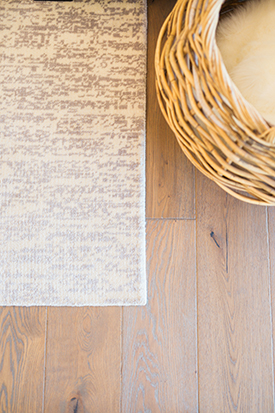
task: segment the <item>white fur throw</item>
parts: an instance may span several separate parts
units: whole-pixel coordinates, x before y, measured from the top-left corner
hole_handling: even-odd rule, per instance
[[[262,0],[260,1],[248,1],[246,5],[222,20],[219,24],[217,29],[216,38],[217,44],[222,56],[224,63],[231,78],[246,100],[254,106],[269,123],[275,124],[275,0]]]

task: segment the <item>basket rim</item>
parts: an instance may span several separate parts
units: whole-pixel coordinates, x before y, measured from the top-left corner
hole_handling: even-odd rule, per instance
[[[216,32],[222,7],[227,0],[178,0],[170,14],[166,18],[158,36],[155,52],[155,66],[157,95],[162,113],[175,134],[182,150],[192,163],[203,173],[232,195],[244,201],[262,205],[275,205],[275,126],[269,124],[256,109],[243,96],[228,74],[216,41]]]

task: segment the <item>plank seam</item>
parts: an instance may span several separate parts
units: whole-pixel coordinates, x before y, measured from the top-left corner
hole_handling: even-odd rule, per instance
[[[123,379],[122,381],[123,375],[123,354],[124,356],[123,349],[123,307],[121,307],[120,316],[120,401],[119,412],[122,413],[122,405],[123,387]]]
[[[147,217],[146,220],[146,221],[153,220],[163,220],[163,221],[167,220],[184,221],[196,221],[196,218],[181,218],[173,217],[165,218],[161,217],[157,218],[151,218]]]
[[[195,185],[194,186],[194,197],[195,205],[194,203],[195,213],[195,235],[194,239],[195,243],[195,278],[196,276],[195,285],[196,291],[195,295],[196,303],[195,302],[196,308],[196,361],[196,367],[197,371],[196,378],[197,392],[196,390],[197,398],[197,413],[199,413],[199,330],[198,309],[198,270],[197,260],[198,256],[197,251],[197,230],[198,232],[197,223],[197,171],[195,171],[194,178]]]
[[[45,331],[44,350],[44,369],[43,386],[42,405],[42,413],[46,412],[45,411],[45,398],[46,380],[46,367],[47,349],[47,343],[48,325],[48,307],[46,307],[45,312]]]
[[[271,284],[271,275],[270,254],[270,246],[269,225],[269,216],[267,207],[265,207],[266,211],[266,223],[267,243],[268,268],[269,280],[269,293],[270,313],[271,334],[271,350],[272,370],[272,375],[273,403],[273,411],[275,411],[275,393],[274,384],[275,386],[274,379],[274,350],[273,329],[273,324],[272,305]]]

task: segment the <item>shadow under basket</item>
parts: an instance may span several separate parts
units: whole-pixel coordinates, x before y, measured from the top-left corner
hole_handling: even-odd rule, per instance
[[[155,56],[156,84],[158,99],[163,115],[175,134],[181,148],[190,161],[204,174],[226,191],[237,198],[250,203],[264,205],[275,205],[275,127],[267,122],[255,108],[246,101],[228,74],[215,40],[216,30],[219,19],[237,7],[241,7],[244,1],[202,0],[178,0],[173,10],[164,22],[158,38]]]

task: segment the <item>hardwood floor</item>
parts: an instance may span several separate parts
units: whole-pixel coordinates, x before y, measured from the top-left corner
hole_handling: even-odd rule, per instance
[[[45,333],[46,309],[35,307],[27,308],[13,307],[15,308],[7,307],[0,309],[0,408],[1,413],[43,412],[43,408],[45,367]]]
[[[195,170],[183,154],[161,115],[155,96],[154,49],[159,29],[176,0],[148,0],[148,70],[147,103],[147,246],[148,303],[145,307],[17,308],[8,307],[0,309],[0,413],[127,413],[222,412],[265,413],[274,412],[274,376],[275,262],[275,209],[249,205],[236,200]]]
[[[199,387],[199,405],[202,412],[274,412],[273,375],[272,336],[270,292],[270,279],[266,208],[254,206],[237,200],[220,190],[215,184],[197,173],[197,237],[198,343]]]
[[[123,308],[122,398],[121,412],[195,412],[197,407],[196,314],[196,271],[195,248],[195,220],[150,220],[147,225],[148,272],[150,274],[148,288],[148,305],[144,308]]]

